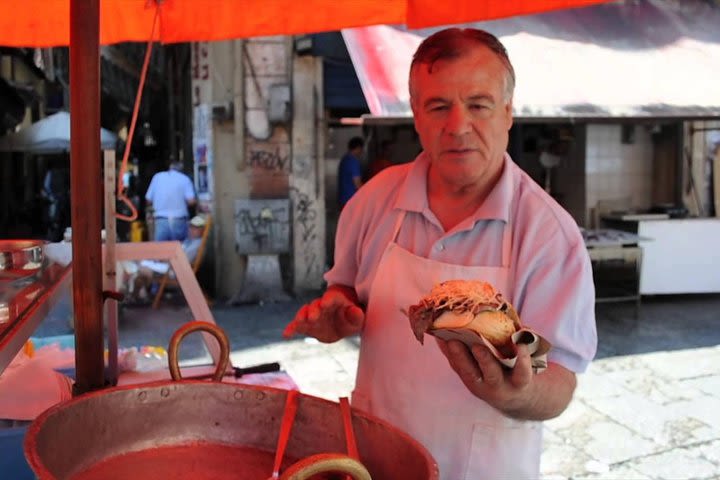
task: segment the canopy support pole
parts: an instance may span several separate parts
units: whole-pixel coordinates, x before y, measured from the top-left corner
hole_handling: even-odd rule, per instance
[[[102,296],[101,210],[103,203],[101,191],[102,181],[99,158],[100,148],[100,78],[99,21],[100,0],[70,0],[70,99],[71,121],[71,221],[73,232],[73,300],[75,320],[75,355],[76,379],[74,395],[100,389],[105,386]]]

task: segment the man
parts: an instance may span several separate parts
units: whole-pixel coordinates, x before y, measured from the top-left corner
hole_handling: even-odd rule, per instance
[[[191,179],[182,172],[182,162],[171,162],[168,170],[157,173],[152,178],[145,197],[148,207],[152,206],[154,210],[154,241],[184,240],[188,233],[188,207],[196,205],[196,196]]]
[[[284,335],[306,334],[328,343],[360,332],[361,345],[353,404],[396,425],[424,444],[436,459],[443,479],[538,478],[543,420],[557,416],[569,405],[576,383],[575,374],[584,371],[595,354],[597,339],[594,317],[594,291],[591,268],[583,240],[573,219],[505,154],[512,122],[513,70],[504,48],[494,36],[480,30],[455,28],[437,32],[422,43],[413,57],[409,87],[415,125],[424,151],[410,164],[395,166],[368,184],[349,202],[339,218],[334,267],[324,276],[329,286],[323,296],[300,308]],[[547,370],[534,375],[527,347],[520,345],[514,369],[504,369],[483,345],[470,348],[456,341],[426,341],[423,347],[416,341],[403,310],[418,302],[436,283],[451,279],[471,279],[489,281],[515,305],[524,324],[551,342]]]
[[[143,301],[147,299],[148,295],[148,290],[151,285],[158,277],[166,274],[170,267],[169,263],[164,261],[150,260],[143,260],[138,263],[134,262],[124,262],[123,266],[123,270],[125,274],[125,283],[133,301]],[[182,241],[181,247],[186,255],[189,263],[192,264],[196,258],[202,242],[202,238],[206,224],[206,220],[200,216],[194,216],[189,223],[189,230],[188,237]]]
[[[348,143],[348,151],[341,159],[338,169],[338,202],[341,210],[354,194],[355,194],[362,184],[362,170],[360,162],[364,145],[362,138],[358,137],[352,137]]]

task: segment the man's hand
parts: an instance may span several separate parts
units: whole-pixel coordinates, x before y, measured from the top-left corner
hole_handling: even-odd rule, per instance
[[[352,288],[339,285],[333,285],[320,297],[301,307],[290,324],[288,324],[283,333],[284,338],[288,338],[298,334],[304,334],[315,338],[324,343],[332,343],[345,337],[359,333],[363,328],[365,319],[364,312],[358,304],[356,294]]]
[[[471,393],[510,417],[531,420],[543,420],[555,417],[564,411],[572,397],[576,382],[574,373],[557,364],[550,363],[545,371],[539,374],[533,373],[529,351],[526,345],[517,345],[517,360],[513,369],[508,369],[498,362],[489,349],[483,345],[474,345],[470,348],[458,341],[445,341],[437,339],[438,344],[451,366]]]

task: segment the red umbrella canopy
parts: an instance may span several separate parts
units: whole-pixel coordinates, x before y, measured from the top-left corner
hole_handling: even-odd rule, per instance
[[[469,22],[602,3],[607,0],[276,0],[22,0],[11,12],[7,7],[0,17],[0,45],[22,47],[46,47],[70,45],[70,94],[71,114],[71,196],[85,201],[72,203],[73,251],[83,253],[73,256],[73,292],[76,332],[76,394],[104,387],[103,332],[103,304],[100,233],[101,188],[97,180],[101,175],[96,153],[99,149],[100,98],[99,91],[99,43],[108,44],[129,41],[159,40],[163,43],[218,40],[266,35],[309,33],[380,24],[406,24],[410,29]],[[116,342],[110,348],[114,359],[117,348]],[[135,121],[133,116],[130,135]]]
[[[266,35],[309,33],[378,24],[405,24],[410,28],[416,28],[461,23],[603,3],[609,0],[459,0],[451,1],[429,0],[145,0],[100,0],[100,43],[107,44],[129,41],[147,41],[151,31],[156,7],[160,9],[159,38],[163,43],[239,38]],[[0,45],[23,47],[46,47],[70,44],[70,0],[22,0],[16,8],[0,16]]]

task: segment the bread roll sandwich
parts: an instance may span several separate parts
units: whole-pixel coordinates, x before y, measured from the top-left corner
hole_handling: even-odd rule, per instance
[[[429,294],[422,298],[418,304],[410,306],[408,314],[412,330],[422,345],[425,333],[435,334],[440,330],[469,330],[482,336],[487,340],[505,357],[513,357],[515,349],[511,337],[521,326],[519,318],[515,310],[492,285],[484,281],[464,280],[451,280],[436,285]]]

